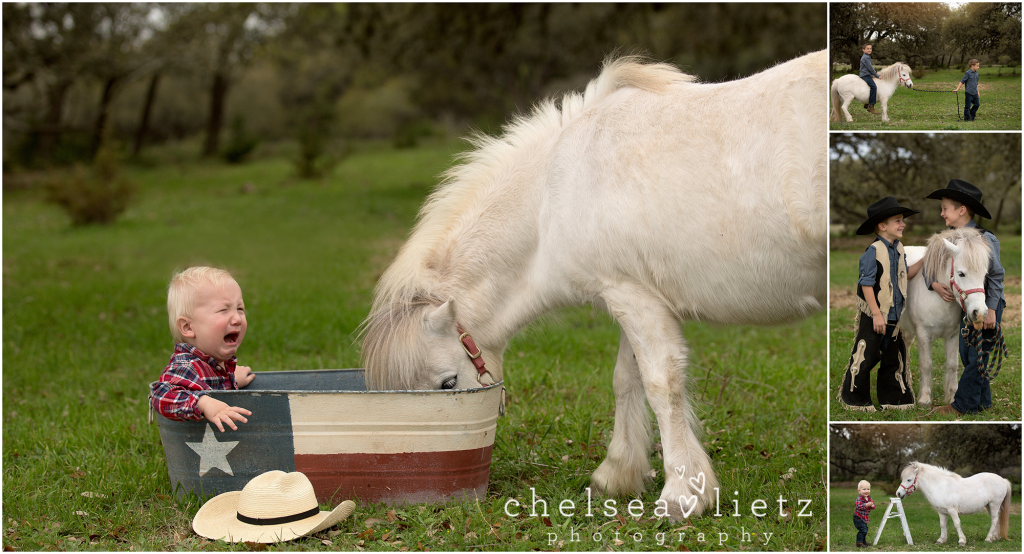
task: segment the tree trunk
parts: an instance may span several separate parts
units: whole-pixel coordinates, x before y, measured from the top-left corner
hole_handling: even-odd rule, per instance
[[[213,85],[211,91],[210,110],[208,122],[206,139],[203,152],[203,156],[215,156],[219,150],[219,134],[222,126],[224,113],[224,106],[228,88],[227,78],[221,70],[214,74]]]
[[[115,94],[115,89],[120,77],[110,77],[106,82],[100,104],[97,118],[94,129],[92,145],[92,155],[95,156],[101,145],[109,114],[109,107]]]
[[[161,71],[157,70],[152,76],[148,89],[134,143],[133,156],[137,158],[141,151],[145,136],[148,131],[149,120],[152,109],[154,103],[159,81],[161,77]]]
[[[72,85],[72,81],[68,79],[61,79],[47,90],[47,97],[48,109],[42,126],[39,130],[38,154],[45,156],[51,154],[59,139],[61,132],[63,105],[68,91]]]

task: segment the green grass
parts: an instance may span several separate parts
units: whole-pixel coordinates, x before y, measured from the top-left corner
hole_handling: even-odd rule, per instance
[[[424,197],[461,143],[439,143],[412,150],[362,148],[321,181],[297,181],[286,159],[268,159],[236,167],[212,163],[182,163],[126,168],[141,190],[138,202],[113,226],[71,228],[65,215],[32,190],[5,190],[3,206],[3,545],[18,550],[247,550],[249,546],[209,542],[193,534],[189,523],[201,504],[196,499],[174,500],[156,425],[147,425],[147,384],[158,377],[172,350],[165,312],[166,284],[173,270],[201,263],[226,267],[236,275],[245,295],[249,328],[239,358],[256,371],[356,367],[359,363],[354,331],[369,309],[373,284],[405,239]],[[355,514],[330,532],[273,547],[290,550],[517,550],[816,549],[825,548],[825,383],[820,374],[826,355],[824,312],[794,325],[772,328],[683,325],[691,351],[688,387],[706,431],[704,440],[722,484],[722,518],[710,514],[679,525],[653,519],[653,509],[664,481],[658,446],[649,456],[659,472],[643,495],[644,515],[619,517],[558,515],[556,505],[566,498],[584,506],[589,476],[603,458],[613,425],[612,373],[618,342],[617,325],[606,315],[585,307],[553,313],[513,339],[505,360],[508,414],[499,421],[487,498],[479,501],[396,508],[360,503]],[[508,498],[530,503],[531,487],[550,504],[551,517],[508,517],[503,510]],[[751,515],[750,504],[760,499],[769,507],[764,518]],[[780,494],[794,510],[790,517],[777,517]],[[796,517],[801,499],[811,500],[810,517]],[[738,502],[741,517],[733,517],[733,498]]]
[[[1015,487],[1011,501],[1008,540],[984,542],[992,522],[987,512],[960,516],[961,527],[968,541],[964,547],[958,546],[958,536],[951,520],[947,520],[947,542],[940,545],[935,542],[940,534],[939,516],[922,493],[913,494],[903,499],[902,503],[914,545],[907,545],[899,518],[888,519],[876,545],[868,550],[893,551],[1021,551],[1021,500],[1019,487]],[[830,524],[829,545],[831,551],[856,551],[856,530],[852,522],[854,502],[859,494],[853,486],[831,486],[829,491],[830,501]],[[869,545],[873,543],[889,503],[888,497],[882,490],[874,489],[872,497],[877,507],[870,513],[869,530],[867,537]]]
[[[881,122],[881,103],[876,104],[877,115],[868,113],[857,101],[850,104],[848,109],[853,118],[853,122],[839,121],[830,121],[830,130],[935,130],[950,131],[973,130],[1021,130],[1022,113],[1021,106],[1021,75],[998,74],[998,68],[982,67],[979,72],[980,96],[981,103],[974,122],[958,121],[957,95],[952,92],[963,75],[963,71],[951,70],[928,71],[924,77],[913,76],[914,90],[900,86],[888,102],[889,124]],[[962,88],[959,94],[959,116],[962,117],[965,96]],[[943,94],[922,91],[928,90],[948,90]],[[840,77],[844,74],[833,74],[832,79]]]
[[[829,368],[831,401],[829,411],[831,421],[877,420],[884,421],[907,421],[924,419],[930,410],[917,407],[906,410],[893,410],[873,413],[845,410],[839,400],[839,391],[849,359],[855,333],[856,309],[852,306],[839,308],[832,306],[830,310],[830,339]],[[998,421],[1019,421],[1021,417],[1021,330],[1018,310],[1016,320],[1004,311],[1003,322],[1003,333],[1011,355],[1003,361],[1002,371],[991,384],[992,389],[993,407],[981,414],[955,418],[951,416],[929,416],[933,420]],[[833,248],[830,253],[830,289],[833,300],[841,290],[852,295],[858,275],[857,262],[868,242],[868,238],[861,246],[847,239],[839,241],[833,238]],[[1004,292],[1007,296],[1008,308],[1015,301],[1019,311],[1021,288],[1021,236],[1010,233],[999,233],[1002,263],[1006,272]],[[933,372],[932,394],[933,404],[938,405],[943,402],[942,378],[945,353],[942,341],[935,341],[932,346]],[[919,389],[918,346],[916,342],[909,347],[910,366],[913,374],[915,397]],[[906,244],[917,245],[924,244],[926,237],[906,237]],[[839,248],[837,243],[851,246]],[[872,370],[872,381],[877,373]]]

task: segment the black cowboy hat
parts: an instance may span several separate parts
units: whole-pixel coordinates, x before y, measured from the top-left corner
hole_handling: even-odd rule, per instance
[[[970,183],[959,179],[954,179],[948,182],[947,188],[937,190],[928,195],[927,198],[932,199],[936,199],[949,198],[967,206],[976,214],[991,220],[991,215],[982,203],[982,193],[977,187]]]
[[[893,216],[898,215],[910,216],[919,213],[919,211],[904,207],[899,206],[897,200],[892,196],[887,196],[868,207],[867,211],[868,217],[857,230],[857,235],[866,235],[874,233],[877,224]]]

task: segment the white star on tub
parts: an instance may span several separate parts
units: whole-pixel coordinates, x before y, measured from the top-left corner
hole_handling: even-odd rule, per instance
[[[216,439],[215,432],[212,426],[208,424],[201,443],[195,443],[185,442],[190,448],[200,455],[199,474],[200,477],[204,476],[208,471],[214,468],[220,468],[229,475],[233,476],[233,471],[225,456],[237,445],[239,441],[227,441],[221,442]]]

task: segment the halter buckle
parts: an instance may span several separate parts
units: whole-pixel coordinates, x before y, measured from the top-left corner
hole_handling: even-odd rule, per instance
[[[462,345],[465,351],[470,358],[475,360],[481,356],[482,352],[472,339],[468,332],[463,332],[459,337],[460,342]],[[471,351],[469,345],[471,345],[477,349],[475,354]]]

